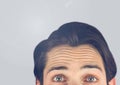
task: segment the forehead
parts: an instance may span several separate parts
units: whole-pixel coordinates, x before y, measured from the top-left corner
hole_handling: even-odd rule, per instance
[[[97,63],[99,59],[100,60],[102,61],[101,56],[97,50],[92,46],[88,44],[84,44],[86,45],[75,46],[77,47],[72,47],[67,45],[63,45],[55,47],[48,52],[47,55],[47,61],[52,62],[57,61],[55,60],[60,60],[58,61],[62,60],[77,61],[81,61],[79,60],[86,61],[91,59],[91,61],[96,61]]]
[[[52,52],[62,52],[63,49],[64,51],[67,50],[75,51],[79,51],[83,49],[86,49],[91,50],[98,53],[99,55],[99,53],[96,48],[89,44],[84,44],[76,46],[63,45],[57,46],[51,49],[47,54],[50,54]],[[61,49],[62,49],[62,50],[61,51]]]
[[[95,66],[99,67],[104,74],[105,74],[105,71],[103,61],[101,56],[97,50],[93,47],[91,45],[85,44],[86,45],[82,45],[75,47],[73,47],[66,45],[59,46],[54,48],[47,53],[47,59],[45,68],[44,72],[47,73],[51,70],[50,69],[57,67],[66,67],[66,68],[70,70],[68,71],[73,71],[74,69],[74,72],[79,70],[81,68],[88,66]]]

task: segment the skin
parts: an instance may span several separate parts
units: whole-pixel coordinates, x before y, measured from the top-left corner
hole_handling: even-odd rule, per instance
[[[43,85],[107,85],[106,79],[106,75],[103,63],[101,56],[97,50],[93,47],[90,45],[89,45],[85,44],[87,45],[82,45],[75,47],[73,47],[66,45],[59,46],[54,48],[50,51],[47,54],[47,60],[46,65],[44,71]],[[114,84],[112,79],[112,84],[111,82],[108,84],[112,85],[115,85],[115,82]],[[40,81],[39,83],[38,81],[36,85],[40,85]]]

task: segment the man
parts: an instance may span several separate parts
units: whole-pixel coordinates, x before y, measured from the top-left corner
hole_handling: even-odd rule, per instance
[[[52,33],[48,38],[49,39],[44,40],[37,45],[34,52],[34,63],[35,67],[34,68],[34,72],[36,79],[36,85],[115,85],[116,65],[112,55],[104,38],[100,32],[94,27],[90,25],[84,23],[76,22],[71,22],[63,25],[57,30]]]

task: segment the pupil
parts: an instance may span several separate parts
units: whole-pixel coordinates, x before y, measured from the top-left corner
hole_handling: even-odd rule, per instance
[[[88,78],[88,81],[92,81],[91,82],[95,80],[93,79],[95,78],[92,77]]]
[[[59,76],[57,76],[57,81],[61,81],[61,77]]]

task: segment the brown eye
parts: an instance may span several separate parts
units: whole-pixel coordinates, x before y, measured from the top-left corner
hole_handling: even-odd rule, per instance
[[[64,76],[62,75],[57,75],[53,77],[53,81],[56,82],[65,82],[66,80]]]
[[[85,82],[90,82],[88,83],[97,82],[98,79],[96,77],[89,75],[91,76],[86,76],[85,78]]]

